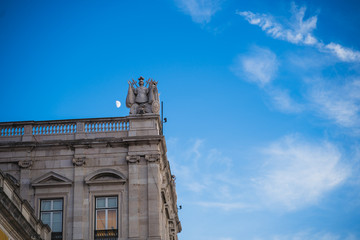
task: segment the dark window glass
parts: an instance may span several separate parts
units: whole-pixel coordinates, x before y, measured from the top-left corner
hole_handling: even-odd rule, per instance
[[[43,223],[49,225],[52,231],[52,235],[51,239],[54,240],[60,240],[62,239],[63,219],[63,199],[42,199],[40,205],[40,217]]]

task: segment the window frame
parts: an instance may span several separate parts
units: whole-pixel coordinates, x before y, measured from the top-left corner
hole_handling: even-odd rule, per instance
[[[56,232],[52,231],[51,234],[51,239],[54,240],[61,240],[63,239],[64,231],[64,207],[65,203],[64,198],[60,197],[55,197],[57,198],[40,198],[40,206],[39,208],[40,218],[43,222],[42,217],[42,213],[50,213],[50,223],[49,227],[51,228],[52,227],[53,219],[53,213],[56,212],[61,212],[61,222],[60,220],[61,226],[61,232]],[[43,201],[50,201],[51,203],[51,207],[49,208],[53,208],[53,204],[55,200],[61,200],[61,210],[56,210],[52,209],[48,210],[42,210]]]
[[[94,239],[107,239],[111,240],[118,239],[119,225],[119,196],[117,195],[108,195],[104,196],[94,196],[94,227]],[[104,211],[105,209],[105,221],[104,226],[105,224],[105,229],[98,229],[97,223],[98,217],[97,215],[98,211]],[[108,225],[108,216],[109,210],[117,210],[115,211],[116,223],[116,228],[109,228]],[[116,206],[114,207],[109,207],[109,199],[111,198],[115,198],[116,200]],[[105,200],[105,206],[103,207],[98,207],[98,199],[102,198],[106,199]]]

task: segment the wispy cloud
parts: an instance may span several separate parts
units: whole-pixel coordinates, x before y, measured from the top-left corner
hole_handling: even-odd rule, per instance
[[[271,144],[267,147],[263,149],[264,157],[267,160],[264,165],[263,176],[255,180],[259,187],[259,191],[265,193],[264,197],[269,204],[278,204],[290,210],[295,210],[299,208],[317,203],[325,194],[342,184],[348,177],[350,173],[348,168],[341,163],[342,155],[336,146],[326,141],[318,142],[306,141],[295,135],[291,135]]]
[[[236,175],[232,170],[233,164],[232,160],[217,149],[207,147],[204,140],[195,139],[180,147],[178,141],[169,141],[168,147],[174,154],[169,156],[174,173],[181,182],[180,189],[191,194],[192,198],[194,198],[191,203],[206,208],[215,208],[228,211],[229,210],[248,208],[250,206],[238,201],[237,196],[239,195],[238,191],[233,192],[238,182]],[[197,199],[195,196],[201,196],[201,200]]]
[[[216,12],[220,10],[221,1],[219,0],[175,0],[176,3],[179,8],[186,14],[190,15],[192,19],[194,22],[204,24],[209,23],[212,17]]]
[[[278,109],[283,112],[290,113],[298,113],[303,111],[305,106],[304,105],[297,102],[291,97],[288,90],[284,90],[279,88],[273,88],[268,89],[267,92],[271,98],[274,106]]]
[[[269,49],[257,47],[253,47],[249,54],[243,55],[238,55],[231,67],[231,71],[237,76],[243,80],[255,83],[261,87],[263,87],[268,84],[273,80],[276,75],[279,63],[278,63],[276,55]]]
[[[351,62],[360,61],[360,52],[358,51],[353,50],[349,48],[347,48],[339,44],[333,43],[331,42],[323,47],[321,44],[321,48],[327,49],[334,54],[343,61],[347,62]]]
[[[278,88],[273,86],[273,82],[277,75],[278,69],[280,64],[275,53],[270,50],[266,48],[262,48],[257,46],[253,46],[249,52],[245,54],[238,55],[230,68],[233,73],[242,80],[257,84],[261,88],[266,91],[270,98],[273,105],[279,110],[283,112],[290,113],[297,113],[303,111],[303,107],[302,104],[296,102],[290,95],[288,90]]]
[[[229,202],[231,203],[223,202],[209,202],[203,201],[201,202],[197,202],[197,205],[208,208],[216,208],[221,209],[225,211],[237,210],[242,209],[248,209],[252,207],[248,205],[240,202]]]
[[[316,28],[317,22],[317,16],[315,15],[305,19],[306,7],[297,7],[293,2],[291,7],[292,17],[290,20],[280,22],[273,16],[269,14],[264,14],[254,13],[250,11],[236,11],[237,14],[243,17],[251,24],[259,26],[266,33],[273,38],[287,41],[291,43],[314,46],[319,50],[323,52],[329,52],[338,57],[341,61],[350,62],[360,62],[360,52],[343,46],[339,44],[331,42],[332,43],[325,44],[320,40],[314,36],[313,32]]]
[[[318,113],[323,115],[327,118],[333,121],[340,126],[345,127],[355,127],[355,128],[360,126],[360,80],[354,80],[339,86],[337,85],[328,86],[324,85],[325,80],[320,80],[323,84],[319,85],[314,85],[311,89],[308,97],[313,107]]]
[[[264,14],[253,13],[249,11],[237,11],[236,13],[241,16],[242,16],[251,24],[260,26],[262,29],[264,31],[272,37],[276,39],[286,40],[292,43],[298,44],[302,43],[303,44],[313,45],[317,43],[317,39],[313,36],[312,32],[316,27],[317,20],[317,16],[313,16],[305,20],[304,17],[306,9],[305,7],[297,8],[296,4],[292,4],[293,21],[286,26],[277,22],[274,17],[270,15]]]
[[[262,238],[257,238],[253,240],[306,240],[310,239],[323,240],[357,240],[360,238],[357,238],[354,234],[350,233],[344,235],[338,234],[332,233],[334,232],[317,232],[309,230],[303,230],[305,231],[300,231],[295,233],[283,235],[275,235],[270,237]]]
[[[306,230],[302,231],[290,234],[285,234],[287,235],[281,234],[268,237],[258,237],[253,240],[306,240],[310,239],[323,240],[358,240],[358,238],[353,234],[349,233],[344,235],[332,233],[333,232],[317,232],[309,230]]]
[[[168,146],[174,155],[169,157],[173,171],[179,181],[178,190],[182,192],[183,197],[188,195],[186,204],[192,204],[200,207],[218,209],[224,211],[256,211],[267,208],[272,209],[277,206],[281,211],[293,211],[316,204],[322,200],[327,194],[343,184],[350,176],[350,168],[344,162],[344,158],[337,146],[327,141],[306,140],[298,135],[289,135],[271,143],[264,147],[254,150],[254,155],[259,160],[250,172],[244,172],[232,161],[218,150],[208,149],[203,140],[199,141],[195,140],[186,146]],[[198,142],[202,142],[197,147],[199,155],[198,163],[194,159],[195,154],[189,154]],[[196,163],[202,166],[195,167]],[[182,150],[178,153],[177,148]]]

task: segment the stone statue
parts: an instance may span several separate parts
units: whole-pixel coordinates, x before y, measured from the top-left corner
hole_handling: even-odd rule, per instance
[[[153,113],[158,114],[160,110],[159,96],[157,88],[157,82],[151,79],[147,80],[145,87],[144,84],[144,78],[140,77],[138,80],[139,87],[133,79],[132,82],[128,81],[129,87],[127,96],[126,101],[126,105],[130,110],[130,114],[138,114]]]

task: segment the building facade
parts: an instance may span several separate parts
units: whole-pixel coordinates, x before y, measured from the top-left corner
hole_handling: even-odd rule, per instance
[[[178,217],[177,198],[174,180],[166,154],[166,144],[159,115],[152,113],[134,114],[127,117],[46,121],[9,122],[0,124],[0,169],[18,183],[20,196],[25,199],[34,210],[34,215],[52,228],[51,239],[81,240],[85,239],[138,240],[178,240],[177,234],[181,231],[181,224]]]

